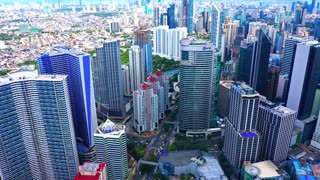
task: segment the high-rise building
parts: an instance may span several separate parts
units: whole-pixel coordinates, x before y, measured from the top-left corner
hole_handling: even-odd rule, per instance
[[[194,20],[194,13],[193,15],[194,9],[194,5],[193,0],[182,0],[180,8],[181,8],[180,13],[180,20],[179,26],[182,27],[187,27],[187,31],[188,33],[192,33],[193,32]]]
[[[277,92],[277,88],[279,80],[280,68],[277,66],[270,65],[267,72],[267,92],[266,96],[268,100],[274,101],[276,98]]]
[[[223,117],[227,117],[229,113],[229,96],[231,89],[231,87],[234,82],[235,81],[220,81],[219,95],[218,106],[218,114]]]
[[[223,149],[225,155],[232,167],[233,173],[238,176],[240,173],[242,165],[245,161],[254,162],[258,161],[261,143],[261,136],[257,130],[257,126],[258,112],[260,100],[259,99],[260,95],[250,87],[244,83],[236,82],[231,87],[230,97],[230,101],[229,114],[226,122],[225,137],[225,141]]]
[[[111,21],[110,26],[109,28],[111,33],[116,33],[120,32],[120,29],[119,22],[112,22]]]
[[[158,128],[158,119],[159,121],[158,112],[158,97],[156,93],[155,93],[151,84],[149,83],[146,83],[142,84],[139,90],[135,90],[133,93],[134,111],[134,127],[138,133],[140,133],[146,131],[152,131]]]
[[[145,64],[144,57],[144,51],[139,46],[135,45],[129,49],[129,65],[130,77],[131,89],[132,91],[137,90],[139,89],[140,85],[144,82],[145,78],[145,72],[144,67],[145,69],[144,62]]]
[[[77,172],[78,165],[79,165],[76,140],[72,118],[72,110],[70,102],[67,78],[67,75],[38,75],[37,71],[32,68],[23,67],[18,71],[9,73],[7,76],[0,77],[0,135],[1,139],[0,144],[0,178],[5,179],[44,179],[73,179]]]
[[[240,58],[238,67],[238,71],[237,80],[246,82],[250,86],[261,94],[261,95],[266,96],[267,92],[267,74],[269,62],[270,53],[272,44],[268,36],[263,30],[259,29],[257,35],[257,39],[253,40],[249,40],[247,44],[241,47],[240,52]]]
[[[205,32],[209,32],[209,27],[210,29],[209,24],[209,19],[208,12],[207,11],[203,11],[202,13],[201,11],[201,14],[203,18],[203,27],[205,31]]]
[[[128,175],[128,166],[127,151],[127,147],[125,129],[125,125],[119,125],[115,124],[108,119],[105,123],[101,124],[97,129],[94,135],[95,143],[96,144],[97,162],[106,162],[107,164],[106,171],[108,180],[114,180],[125,179]]]
[[[79,171],[77,175],[75,176],[74,180],[107,180],[106,169],[106,164],[105,162],[99,163],[90,163],[86,162],[81,166],[79,166]]]
[[[168,59],[180,60],[181,59],[180,40],[187,37],[187,28],[183,27],[179,28],[169,29],[168,26],[160,26],[156,28],[154,28],[153,37],[153,54],[156,55],[167,58]]]
[[[124,94],[122,81],[123,79],[121,70],[120,51],[120,41],[116,40],[106,42],[101,46],[96,48],[96,57],[94,57],[93,66],[94,64],[94,89],[95,93],[96,101],[98,105],[97,108],[98,112],[105,116],[109,115],[112,116],[122,117],[126,114],[123,99],[123,94]]]
[[[314,21],[314,37],[320,41],[320,18],[316,18]]]
[[[297,114],[296,112],[290,109],[280,105],[278,105],[267,100],[260,99],[259,113],[258,118],[258,130],[261,134],[262,138],[261,145],[260,160],[270,160],[278,164],[286,160],[288,153],[293,130],[294,124]]]
[[[176,24],[175,11],[175,4],[171,4],[167,10],[167,25],[169,26],[169,30],[170,29],[176,28]]]
[[[309,41],[311,42],[301,43],[297,44],[294,58],[294,62],[292,68],[292,73],[290,81],[290,85],[287,102],[286,106],[298,112],[298,116],[297,116],[299,120],[303,120],[311,116],[313,104],[317,86],[319,82],[320,72],[320,62],[318,58],[320,57],[320,43],[316,41]]]
[[[159,23],[160,17],[160,7],[156,6],[155,6],[153,10],[153,17],[154,23],[154,27],[158,27],[160,22]]]
[[[315,148],[319,150],[320,150],[320,120],[319,122],[320,117],[320,113],[319,112],[319,116],[318,118],[316,127],[312,138],[311,143],[310,145]]]
[[[312,115],[316,116],[317,117],[319,116],[320,106],[320,82],[317,86],[316,93],[315,92],[314,102],[312,110]]]
[[[223,18],[222,16],[223,12],[222,11],[218,6],[214,5],[213,6],[212,10],[211,25],[211,41],[214,45],[220,49],[221,49],[221,45],[223,29],[222,26],[223,22]]]
[[[90,148],[94,145],[93,134],[97,126],[97,119],[93,86],[92,68],[90,60],[90,55],[86,53],[74,49],[63,47],[55,47],[50,53],[42,55],[38,57],[39,70],[41,74],[53,74],[68,75],[67,81],[70,98],[71,109],[75,133],[77,138],[81,143]]]
[[[169,24],[168,23],[168,14],[166,13],[161,13],[160,18],[160,24],[161,26]]]
[[[150,42],[150,35],[151,31],[149,30],[140,30],[142,29],[134,31],[135,36],[134,45],[138,45],[143,49],[144,53],[144,57],[145,63],[144,61],[145,69],[145,74],[146,76],[152,74],[153,70],[152,57],[152,45]]]
[[[193,130],[206,129],[215,124],[218,97],[216,93],[220,78],[220,52],[210,43],[204,40],[185,39],[181,39],[181,50],[182,56],[180,64],[180,92],[178,116],[179,122],[179,129],[183,131]]]
[[[130,75],[129,66],[125,64],[126,65],[121,65],[121,68],[123,76],[123,83],[124,91],[124,95],[127,96],[131,95],[133,90],[132,91],[131,86]]]

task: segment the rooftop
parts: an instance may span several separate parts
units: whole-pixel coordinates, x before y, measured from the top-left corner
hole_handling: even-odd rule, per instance
[[[255,132],[240,132],[239,135],[243,138],[257,137],[259,135]]]
[[[243,82],[233,82],[235,83],[231,86],[242,95],[250,95],[259,96],[259,94],[252,88]]]
[[[81,56],[90,55],[86,53],[79,50],[68,47],[60,46],[56,46],[56,48],[55,46],[49,54],[47,55],[52,56],[63,54],[70,54],[76,56]]]
[[[276,114],[283,117],[283,116],[290,115],[295,113],[297,112],[291,109],[272,102],[265,99],[260,98],[260,107],[268,110],[274,114]]]
[[[99,164],[100,163],[89,163],[85,162],[82,166],[79,166],[79,173],[75,176],[74,180],[99,180],[101,175],[104,174],[104,170],[106,166],[107,165],[103,162]]]
[[[220,81],[220,85],[228,89],[231,89],[232,85],[234,82],[235,81],[231,81],[227,80],[228,81]]]
[[[261,178],[268,178],[280,176],[281,175],[277,172],[278,168],[269,160],[265,161],[264,161],[252,164],[254,166],[260,169],[260,173],[261,172],[259,176]]]
[[[103,123],[99,126],[94,134],[96,136],[101,136],[105,138],[109,138],[107,137],[114,138],[118,138],[123,134],[125,133],[125,125],[119,125],[112,122],[111,120],[107,119],[105,123]]]

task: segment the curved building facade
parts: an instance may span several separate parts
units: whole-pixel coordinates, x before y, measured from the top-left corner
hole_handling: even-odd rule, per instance
[[[212,124],[216,115],[214,111],[216,104],[215,96],[216,86],[219,82],[219,72],[217,72],[217,65],[220,53],[212,44],[202,40],[183,39],[181,42],[181,49],[182,57],[180,65],[180,87],[179,110],[178,114],[179,122],[179,129],[183,131],[191,130],[206,129]]]

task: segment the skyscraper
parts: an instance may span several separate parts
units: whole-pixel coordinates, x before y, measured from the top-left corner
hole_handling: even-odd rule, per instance
[[[105,162],[99,163],[90,163],[86,162],[81,166],[79,166],[79,171],[77,175],[75,176],[74,180],[105,180],[107,179],[106,170],[106,164]]]
[[[298,116],[297,116],[299,120],[303,120],[310,117],[312,113],[312,109],[315,95],[317,86],[319,82],[320,72],[320,63],[319,59],[320,55],[320,43],[316,41],[309,41],[311,42],[301,43],[297,44],[296,49],[292,71],[288,96],[287,103],[287,107],[292,109],[298,112]]]
[[[23,67],[18,71],[9,73],[8,76],[0,77],[0,135],[1,139],[0,144],[0,176],[5,179],[73,179],[77,172],[78,162],[78,157],[71,110],[67,80],[67,76],[63,75],[42,75],[38,76],[36,70]]]
[[[193,31],[194,19],[193,21],[194,16],[193,18],[194,5],[193,0],[182,0],[180,8],[181,6],[180,15],[179,26],[182,27],[187,27],[187,31],[188,33],[192,33]]]
[[[211,32],[211,42],[217,47],[221,49],[222,33],[223,33],[222,30],[223,29],[222,26],[223,21],[222,20],[222,13],[223,13],[221,9],[215,5],[213,5],[212,12]]]
[[[108,112],[110,116],[115,116],[122,117],[126,114],[123,99],[123,94],[124,94],[122,81],[123,79],[121,70],[120,51],[120,41],[116,40],[104,42],[103,46],[96,48],[96,57],[94,57],[93,66],[94,64],[94,86],[96,101],[98,104],[98,112],[106,116]]]
[[[160,14],[160,7],[156,6],[155,6],[153,10],[153,17],[154,23],[154,27],[158,27],[159,26]]]
[[[274,101],[276,98],[277,92],[277,88],[279,80],[280,68],[277,66],[270,65],[267,72],[267,91],[266,89],[267,94],[266,96],[268,100]]]
[[[292,69],[295,52],[295,45],[303,41],[303,38],[295,37],[289,37],[285,40],[284,51],[283,56],[280,62],[281,62],[281,75],[285,75],[286,74],[290,75]]]
[[[92,69],[90,59],[90,55],[86,53],[69,48],[63,47],[54,47],[52,52],[42,55],[38,57],[39,70],[41,74],[57,74],[68,75],[67,81],[68,83],[70,98],[71,109],[75,133],[77,138],[86,146],[91,147],[94,145],[93,138],[93,134],[97,126],[97,119],[94,95],[93,84]]]
[[[195,40],[186,38],[181,40],[181,50],[182,56],[180,66],[180,92],[178,117],[179,121],[179,129],[183,131],[192,130],[206,129],[213,125],[216,117],[215,107],[217,106],[216,86],[219,86],[219,78],[220,72],[218,72],[217,68],[220,52],[210,43],[204,40]]]
[[[230,94],[230,103],[228,119],[226,120],[225,139],[223,150],[227,159],[231,165],[234,174],[238,176],[240,173],[242,165],[245,161],[256,162],[258,159],[261,143],[261,138],[259,132],[257,132],[257,126],[258,110],[260,101],[259,98],[259,94],[250,87],[244,83],[235,82],[232,86]]]
[[[144,57],[144,51],[139,46],[135,45],[129,49],[129,62],[130,68],[129,66],[130,75],[131,89],[132,91],[137,90],[139,89],[140,85],[144,82],[145,78],[145,72],[144,67],[145,69],[144,62],[145,64]]]
[[[123,81],[124,91],[124,95],[127,96],[131,95],[131,94],[133,90],[131,88],[130,75],[129,66],[125,64],[126,65],[121,65],[121,68],[123,76]]]
[[[135,90],[133,93],[134,111],[134,127],[136,131],[140,133],[146,131],[152,131],[158,128],[158,119],[159,121],[158,112],[158,96],[150,83],[145,83],[143,84],[142,84],[139,90]]]
[[[171,4],[167,10],[167,18],[168,16],[167,21],[167,25],[168,25],[170,29],[176,28],[176,24],[175,11],[175,4]]]
[[[183,27],[180,28],[168,29],[168,26],[159,26],[159,27],[153,29],[153,54],[156,55],[170,59],[179,60],[181,59],[180,40],[187,37],[187,28]]]
[[[267,92],[267,74],[270,54],[271,48],[270,50],[272,44],[269,38],[263,30],[259,29],[257,35],[257,40],[251,40],[245,45],[241,47],[240,52],[240,58],[238,68],[238,73],[237,80],[246,82],[250,86],[261,94],[261,95],[266,96]]]
[[[319,122],[320,116],[320,112],[319,115],[315,131],[312,138],[311,143],[310,145],[315,148],[319,150],[320,150],[320,120]]]
[[[146,76],[152,74],[153,70],[152,55],[152,45],[150,42],[150,35],[151,31],[149,30],[145,30],[139,29],[141,30],[137,30],[133,33],[135,34],[135,38],[134,45],[138,45],[143,49],[144,53],[144,57],[145,63],[144,61],[145,68],[144,68]]]
[[[112,122],[108,119],[105,123],[101,124],[97,129],[94,135],[95,142],[96,146],[97,158],[97,162],[107,162],[107,174],[108,180],[114,180],[125,179],[128,175],[128,168],[127,149],[125,129],[125,125],[117,125]]]
[[[258,120],[258,130],[262,136],[260,158],[262,160],[270,160],[278,164],[286,160],[288,153],[294,124],[297,114],[296,112],[290,109],[280,105],[271,102],[266,100],[261,100],[260,102]]]
[[[314,37],[320,41],[320,18],[316,18],[314,21]]]

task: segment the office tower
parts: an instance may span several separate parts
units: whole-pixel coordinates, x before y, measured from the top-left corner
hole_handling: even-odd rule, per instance
[[[296,112],[290,109],[280,105],[278,105],[267,100],[261,99],[259,109],[258,122],[258,126],[257,130],[261,133],[262,138],[261,145],[260,160],[270,160],[278,164],[286,160],[288,153],[293,130],[294,124],[297,114]]]
[[[150,42],[150,35],[151,31],[149,30],[143,30],[142,29],[134,31],[135,37],[134,45],[138,45],[143,49],[144,53],[144,57],[145,63],[144,61],[145,69],[145,75],[149,75],[152,74],[153,70],[152,57],[152,45]]]
[[[314,37],[320,41],[320,18],[316,18],[314,21]]]
[[[214,45],[220,49],[221,49],[221,43],[222,37],[221,37],[223,32],[221,31],[223,30],[222,25],[223,21],[222,16],[223,12],[222,11],[218,6],[214,5],[213,5],[211,21],[212,21],[211,28],[211,41]]]
[[[147,131],[152,131],[158,128],[158,119],[159,121],[158,112],[158,97],[156,93],[154,91],[151,84],[149,83],[146,83],[142,84],[139,90],[135,90],[133,93],[134,113],[134,127],[138,133],[144,132]]]
[[[229,96],[231,89],[231,87],[234,82],[235,81],[230,81],[226,80],[228,81],[220,81],[219,95],[218,104],[218,114],[223,117],[227,117],[229,113]]]
[[[202,16],[198,16],[196,24],[196,29],[194,30],[198,33],[202,33],[203,31],[203,17]]]
[[[158,27],[159,26],[160,14],[160,7],[156,6],[155,6],[153,10],[153,16],[154,20],[153,18],[154,22],[154,27]]]
[[[319,59],[320,55],[320,43],[316,41],[309,41],[311,42],[301,43],[297,44],[296,49],[292,71],[292,74],[290,80],[290,85],[288,97],[286,106],[298,112],[298,116],[297,116],[299,120],[303,120],[310,117],[312,112],[312,108],[316,91],[317,85],[319,83],[320,71],[320,63]]]
[[[67,80],[70,97],[71,110],[75,133],[78,140],[78,146],[87,146],[87,148],[91,148],[94,144],[93,139],[93,134],[97,126],[97,119],[94,95],[93,85],[92,68],[90,60],[90,55],[80,51],[74,49],[63,47],[54,47],[52,52],[42,55],[38,57],[38,61],[40,74],[60,74],[68,76]],[[81,154],[85,155],[86,151]],[[90,159],[93,161],[95,159]]]
[[[182,27],[187,27],[187,31],[189,34],[193,32],[193,27],[194,23],[193,18],[194,5],[193,0],[182,0],[181,5],[180,16],[180,21],[179,26]]]
[[[125,129],[125,125],[119,125],[115,124],[108,119],[105,123],[101,124],[97,129],[94,134],[95,143],[97,148],[96,150],[97,154],[97,162],[106,162],[107,166],[106,170],[108,180],[114,180],[125,179],[128,175],[128,166],[127,151],[127,147]]]
[[[153,54],[156,55],[167,58],[168,59],[180,60],[181,59],[180,40],[187,37],[187,28],[183,27],[180,28],[168,29],[168,26],[160,26],[156,28],[154,28],[153,37]]]
[[[77,175],[75,176],[74,180],[107,180],[106,169],[106,164],[105,162],[99,163],[90,163],[86,162],[81,166],[79,166],[79,171]]]
[[[312,115],[316,116],[317,117],[319,116],[320,106],[320,82],[317,86],[316,93],[315,92],[314,102],[312,110]]]
[[[229,114],[226,122],[225,137],[225,141],[223,149],[225,155],[232,167],[233,173],[238,176],[240,173],[242,165],[246,161],[252,162],[256,162],[258,159],[261,143],[261,139],[260,135],[257,131],[257,122],[259,105],[260,101],[259,98],[259,94],[250,87],[244,83],[239,82],[235,82],[231,88],[230,97],[230,101]]]
[[[207,11],[203,11],[202,13],[201,11],[201,14],[203,18],[203,27],[205,30],[205,32],[209,32],[209,19],[208,12]]]
[[[111,33],[115,33],[120,32],[120,27],[118,22],[112,22],[111,21],[110,26],[109,28]]]
[[[123,94],[124,94],[122,81],[123,79],[121,70],[120,49],[120,41],[116,40],[106,42],[101,46],[96,48],[96,57],[94,57],[93,66],[94,64],[94,86],[96,101],[98,105],[98,112],[105,116],[110,115],[110,116],[123,117],[125,114],[125,107],[123,101]]]
[[[121,67],[123,78],[123,79],[124,95],[127,96],[131,95],[133,90],[131,90],[131,86],[130,75],[129,66],[125,64],[126,65],[121,65]]]
[[[183,131],[193,130],[206,129],[215,124],[217,104],[216,86],[219,86],[220,74],[220,69],[217,68],[220,64],[220,52],[210,43],[204,40],[195,40],[186,38],[181,40],[181,50],[182,56],[180,64],[180,92],[178,117],[179,119],[179,129]]]
[[[278,84],[279,80],[280,68],[277,66],[270,65],[267,72],[267,93],[266,98],[269,100],[274,101],[276,99],[277,89]]]
[[[257,32],[258,35],[256,40],[251,40],[245,45],[241,47],[240,52],[240,58],[238,67],[238,71],[237,80],[246,82],[250,86],[264,96],[266,96],[267,92],[267,75],[270,53],[272,44],[269,38],[263,30],[259,29]]]
[[[171,4],[167,10],[167,25],[169,26],[169,30],[170,29],[176,28],[176,24],[175,11],[175,4]]]
[[[145,78],[145,72],[144,67],[145,69],[144,62],[144,51],[139,46],[135,45],[129,49],[129,65],[130,75],[131,89],[132,91],[137,90],[139,89],[140,85],[144,82]]]
[[[161,13],[160,18],[160,24],[161,26],[169,24],[168,23],[168,14],[166,13]]]
[[[319,118],[320,120],[320,113],[319,115],[316,126],[311,142],[311,144],[310,145],[315,148],[319,150],[320,150],[320,123]]]
[[[0,77],[0,107],[0,135],[1,139],[0,144],[0,173],[3,179],[42,179],[73,179],[77,172],[78,163],[78,157],[71,110],[72,112],[69,96],[67,77],[66,75],[38,75],[37,71],[30,67],[22,67],[19,71],[11,72],[6,76]]]

